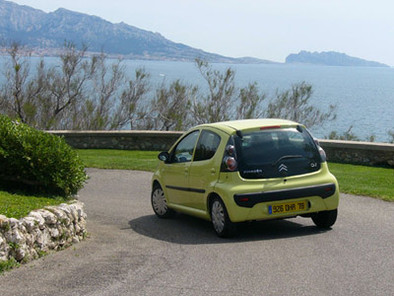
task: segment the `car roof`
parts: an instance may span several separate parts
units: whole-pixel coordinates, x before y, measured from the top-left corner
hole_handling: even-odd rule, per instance
[[[239,120],[219,122],[207,124],[200,125],[200,127],[211,127],[219,129],[231,134],[238,130],[242,131],[258,129],[266,127],[287,127],[299,125],[299,124],[293,121],[280,119],[247,119],[243,120]]]

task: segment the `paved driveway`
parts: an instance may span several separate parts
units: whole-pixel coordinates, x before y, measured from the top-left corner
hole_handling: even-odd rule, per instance
[[[160,220],[154,216],[150,206],[150,173],[143,172],[89,169],[91,178],[79,198],[85,202],[88,215],[88,228],[90,238],[63,251],[51,254],[0,276],[0,295],[206,295],[390,295],[394,289],[394,204],[363,197],[342,195],[338,220],[331,231],[319,231],[309,219],[301,218],[280,221],[262,222],[241,226],[241,233],[237,238],[228,240],[217,238],[208,222],[181,215],[171,220]]]

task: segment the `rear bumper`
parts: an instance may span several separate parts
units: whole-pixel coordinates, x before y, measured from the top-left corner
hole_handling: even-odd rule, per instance
[[[336,186],[333,182],[328,184],[326,184],[315,186],[310,186],[292,189],[281,190],[277,190],[264,192],[255,193],[237,194],[234,195],[234,200],[237,205],[241,207],[251,208],[259,203],[285,200],[301,198],[306,198],[314,196],[318,196],[325,199],[335,194],[336,190]]]

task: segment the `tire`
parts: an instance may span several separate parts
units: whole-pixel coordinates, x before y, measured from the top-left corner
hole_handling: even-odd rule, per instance
[[[230,220],[225,206],[223,202],[219,197],[215,197],[211,202],[210,211],[211,219],[214,230],[219,237],[233,237],[236,233],[236,225]]]
[[[168,208],[166,199],[163,190],[159,184],[154,184],[152,189],[151,198],[151,202],[153,210],[158,217],[163,218],[168,218],[174,216],[175,213],[172,209]]]
[[[333,210],[320,212],[317,213],[312,216],[312,219],[316,226],[320,228],[325,228],[325,229],[329,228],[335,224],[337,217],[337,209]]]

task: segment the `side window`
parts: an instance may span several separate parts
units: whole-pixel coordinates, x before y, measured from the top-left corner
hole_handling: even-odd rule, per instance
[[[197,145],[194,158],[194,161],[198,161],[207,160],[213,157],[214,156],[219,145],[221,140],[220,136],[213,132],[204,130],[202,132]]]
[[[190,162],[192,158],[193,154],[193,151],[198,138],[199,132],[198,130],[195,131],[189,134],[180,141],[172,154],[172,162],[175,163],[186,162]]]

